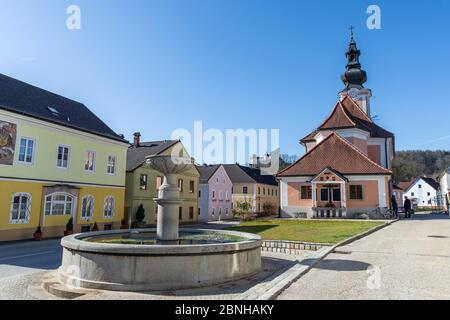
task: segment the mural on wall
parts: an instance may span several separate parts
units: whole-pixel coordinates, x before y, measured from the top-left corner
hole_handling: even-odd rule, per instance
[[[15,148],[17,129],[17,125],[12,123],[0,120],[0,165],[13,165]]]

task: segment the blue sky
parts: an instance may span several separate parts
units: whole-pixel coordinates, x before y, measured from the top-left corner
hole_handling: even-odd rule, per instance
[[[175,128],[193,129],[194,120],[202,120],[205,128],[249,128],[280,129],[280,144],[282,153],[303,154],[303,149],[297,141],[320,124],[331,110],[343,85],[340,78],[346,63],[344,54],[348,45],[350,24],[354,26],[357,44],[362,51],[361,62],[368,75],[366,86],[373,90],[372,113],[377,115],[379,124],[396,134],[397,149],[450,149],[449,119],[450,115],[450,21],[450,1],[330,1],[208,0],[114,1],[98,0],[46,1],[0,0],[0,72],[84,103],[118,133],[124,133],[129,140],[134,131],[141,131],[144,140],[168,139]],[[82,12],[82,30],[71,31],[66,28],[66,8],[71,4],[80,5]],[[382,11],[382,30],[369,30],[366,26],[366,10],[369,4],[378,4]]]

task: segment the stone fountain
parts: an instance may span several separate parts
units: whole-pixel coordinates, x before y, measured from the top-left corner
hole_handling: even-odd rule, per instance
[[[194,161],[190,158],[169,155],[165,156],[151,156],[147,158],[146,164],[152,168],[160,172],[164,175],[164,179],[159,191],[158,198],[154,199],[158,205],[157,224],[157,234],[158,240],[168,243],[177,243],[179,239],[179,206],[183,201],[180,197],[180,191],[178,186],[177,175],[186,172],[194,167]]]
[[[63,255],[62,264],[58,271],[59,281],[64,284],[81,288],[128,291],[173,290],[214,285],[247,277],[259,272],[261,268],[261,238],[257,235],[233,231],[190,229],[184,228],[179,230],[178,208],[182,202],[176,176],[194,167],[194,161],[190,158],[160,155],[147,157],[146,164],[164,175],[164,180],[156,200],[158,207],[157,229],[117,230],[71,235],[62,239]]]

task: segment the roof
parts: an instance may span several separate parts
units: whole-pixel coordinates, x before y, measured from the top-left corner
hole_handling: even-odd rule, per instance
[[[166,150],[174,145],[180,141],[178,140],[165,140],[163,141],[159,141],[141,142],[138,147],[132,146],[128,148],[127,153],[127,160],[126,171],[133,171],[144,163],[147,157],[153,155],[157,155]]]
[[[124,142],[126,142],[122,137],[118,135],[84,105],[80,103],[20,81],[2,74],[0,74],[0,108],[12,112],[28,116],[45,121],[108,138]]]
[[[357,128],[369,132],[372,137],[385,138],[394,137],[394,134],[382,128],[372,121],[352,98],[347,95],[342,101],[338,101],[331,113],[323,123],[315,130],[304,138],[300,140],[303,143],[315,141],[314,137],[320,130],[331,130],[349,128]]]
[[[432,188],[436,190],[440,189],[440,184],[433,179],[434,178],[425,177],[421,177],[425,182],[429,184]]]
[[[406,192],[419,181],[422,179],[425,182],[429,185],[434,189],[436,190],[440,189],[440,184],[433,179],[428,177],[419,176],[412,181],[408,183],[405,183],[405,187],[403,188],[404,192]],[[402,184],[403,182],[399,183]]]
[[[257,183],[271,185],[278,185],[278,181],[274,176],[270,175],[262,175],[260,169],[247,167],[246,166],[242,166],[238,164],[223,164],[224,167],[232,183]]]
[[[334,132],[333,132],[301,158],[293,164],[285,169],[279,172],[278,177],[301,176],[313,176],[318,174],[325,168],[330,167],[344,175],[353,174],[368,174],[389,175],[393,173],[389,170],[384,168],[370,159],[356,147]]]
[[[403,190],[407,190],[409,187],[414,181],[413,179],[413,181],[405,182],[399,182],[398,184],[399,188]]]
[[[207,184],[210,179],[218,169],[221,165],[204,165],[202,166],[197,166],[197,168],[200,174],[200,184]]]

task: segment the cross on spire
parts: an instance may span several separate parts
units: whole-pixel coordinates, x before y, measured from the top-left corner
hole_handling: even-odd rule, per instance
[[[353,34],[354,27],[351,25],[349,29],[350,29],[351,40],[354,40],[354,32]]]

